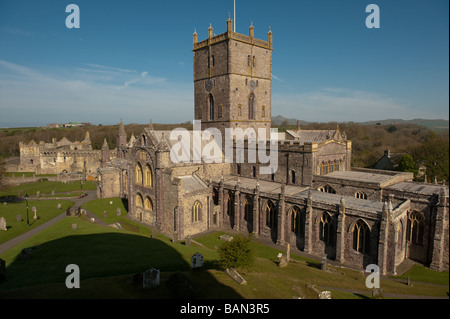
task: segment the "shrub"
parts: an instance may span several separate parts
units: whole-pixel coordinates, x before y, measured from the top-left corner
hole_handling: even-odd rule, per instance
[[[236,236],[233,240],[229,242],[225,242],[218,250],[219,258],[219,264],[220,268],[224,270],[230,268],[243,268],[249,270],[254,263],[255,255],[252,243],[251,238],[247,238],[240,236]]]

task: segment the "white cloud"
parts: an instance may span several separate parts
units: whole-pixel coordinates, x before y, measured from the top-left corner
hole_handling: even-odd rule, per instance
[[[10,126],[6,123],[30,123],[30,125],[41,125],[53,122],[80,121],[105,124],[118,122],[121,117],[127,122],[147,123],[151,117],[154,121],[165,122],[183,122],[192,118],[193,100],[191,83],[168,84],[164,78],[150,76],[148,71],[137,73],[136,71],[96,65],[84,65],[88,68],[79,68],[72,70],[57,70],[51,74],[5,61],[0,60],[0,126]],[[173,85],[177,86],[174,91]]]

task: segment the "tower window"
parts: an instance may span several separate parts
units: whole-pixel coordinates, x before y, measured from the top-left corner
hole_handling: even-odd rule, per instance
[[[255,94],[253,93],[251,93],[249,97],[249,103],[248,118],[252,120],[254,119],[254,110]]]
[[[214,119],[214,100],[212,95],[210,94],[208,98],[208,103],[210,114],[210,120],[213,121]]]

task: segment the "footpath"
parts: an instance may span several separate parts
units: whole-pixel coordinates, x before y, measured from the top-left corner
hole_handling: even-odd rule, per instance
[[[66,217],[66,212],[64,212],[59,215],[43,224],[36,227],[0,245],[0,254],[1,254],[24,241],[29,238],[35,235],[53,225]],[[89,195],[82,198],[70,199],[75,202],[74,207],[78,207],[82,205],[87,202],[96,198],[96,190],[89,190],[85,192]]]

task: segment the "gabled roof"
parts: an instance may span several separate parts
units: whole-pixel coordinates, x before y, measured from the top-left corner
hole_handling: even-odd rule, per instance
[[[300,140],[302,142],[313,142],[320,143],[328,140],[345,141],[346,139],[340,132],[339,130],[303,130],[287,130],[286,133],[296,140]]]

